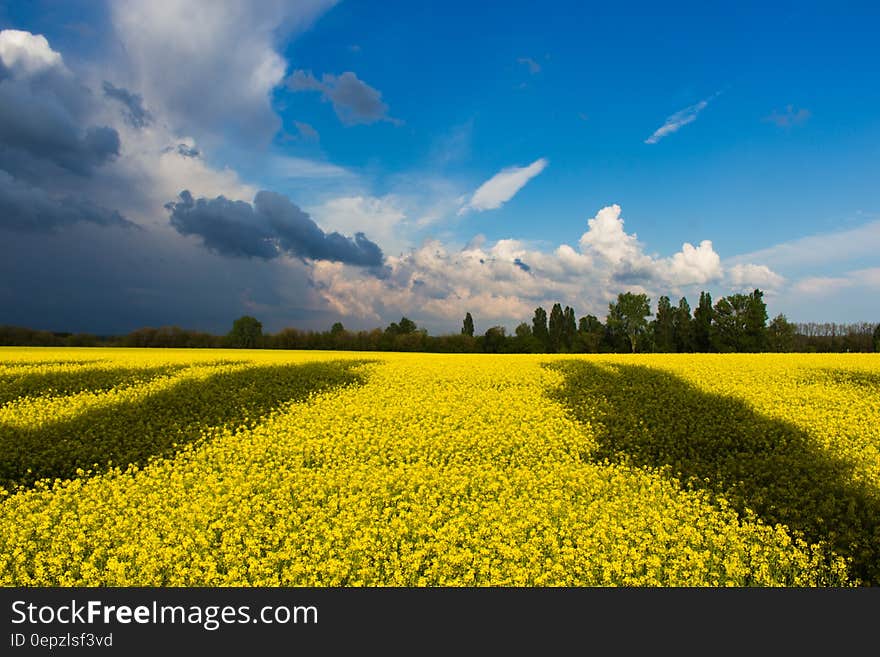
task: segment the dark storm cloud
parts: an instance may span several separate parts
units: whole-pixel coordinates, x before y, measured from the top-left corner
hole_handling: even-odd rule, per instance
[[[383,260],[382,249],[359,231],[352,239],[336,232],[326,233],[303,211],[283,195],[264,190],[257,193],[253,205],[242,201],[233,201],[221,196],[213,199],[195,198],[186,190],[179,195],[180,200],[166,204],[173,227],[183,235],[199,235],[207,248],[219,254],[235,257],[256,257],[268,260],[285,253],[305,259],[326,260],[367,267],[379,267]]]
[[[26,175],[33,180],[39,176],[49,177],[53,176],[53,165],[81,176],[90,174],[93,170],[118,156],[120,151],[119,134],[111,127],[91,125],[89,120],[93,105],[92,93],[65,72],[52,69],[36,75],[18,77],[7,72],[5,77],[0,76],[0,167],[14,175]]]
[[[340,75],[324,74],[319,82],[312,73],[297,69],[286,81],[288,88],[294,91],[319,91],[323,99],[331,102],[338,117],[345,125],[368,124],[380,121],[387,121],[398,124],[399,120],[388,116],[388,105],[381,100],[381,92],[362,81],[352,72],[345,72]]]
[[[117,87],[108,81],[104,81],[103,86],[104,94],[109,98],[119,101],[126,109],[125,115],[130,124],[137,128],[142,128],[149,124],[152,120],[151,114],[144,108],[142,96],[133,93],[126,89],[121,87]]]
[[[112,225],[131,227],[135,226],[118,213],[85,200],[67,196],[55,199],[42,189],[30,186],[14,179],[4,171],[0,170],[0,229],[28,232],[50,232],[62,226],[83,222],[107,226]]]

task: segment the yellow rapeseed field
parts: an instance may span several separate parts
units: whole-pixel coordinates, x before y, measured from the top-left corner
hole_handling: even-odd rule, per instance
[[[456,355],[272,351],[0,348],[0,585],[9,585],[523,586],[820,586],[880,583],[880,357],[873,355]]]

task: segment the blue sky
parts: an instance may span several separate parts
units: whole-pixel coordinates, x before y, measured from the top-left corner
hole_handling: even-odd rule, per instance
[[[169,324],[222,332],[242,313],[255,314],[270,331],[286,326],[325,328],[338,319],[350,328],[372,328],[407,315],[433,332],[456,331],[469,310],[480,328],[529,320],[535,307],[560,302],[604,319],[609,300],[626,290],[688,298],[693,307],[702,288],[716,296],[760,287],[771,311],[795,321],[878,321],[880,299],[880,55],[871,41],[880,13],[872,3],[683,3],[672,8],[654,3],[594,3],[220,2],[112,2],[0,2],[0,178],[0,323],[105,333]]]

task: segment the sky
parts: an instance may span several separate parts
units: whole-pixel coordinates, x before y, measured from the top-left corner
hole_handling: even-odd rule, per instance
[[[880,322],[880,54],[873,35],[880,17],[877,3],[823,2],[721,3],[463,2],[222,0],[0,1],[0,324],[105,335],[170,325],[224,334],[241,314],[256,316],[270,333],[286,327],[325,330],[338,320],[351,329],[368,329],[407,317],[432,333],[457,332],[469,311],[478,331],[530,321],[536,307],[560,303],[604,320],[610,302],[626,291],[687,300],[695,308],[701,289],[719,297],[761,288],[770,313],[797,322]]]

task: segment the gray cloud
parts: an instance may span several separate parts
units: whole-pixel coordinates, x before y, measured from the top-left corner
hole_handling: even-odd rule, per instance
[[[523,271],[530,273],[531,267],[525,263],[519,258],[515,258],[513,262],[515,266],[519,267]]]
[[[381,248],[359,231],[352,239],[336,232],[326,233],[303,211],[283,195],[264,190],[257,193],[253,205],[246,202],[229,200],[222,196],[213,199],[195,198],[185,189],[179,196],[180,200],[166,204],[172,225],[180,234],[200,236],[206,247],[218,254],[235,257],[256,257],[269,260],[285,253],[304,259],[334,261],[363,267],[381,267],[383,260]]]
[[[125,116],[128,122],[133,126],[137,128],[142,128],[149,124],[152,120],[151,113],[144,108],[142,96],[135,94],[124,88],[115,86],[106,79],[103,83],[104,94],[109,98],[119,101],[126,109]]]
[[[52,177],[54,166],[81,176],[90,175],[93,170],[118,156],[120,148],[119,135],[115,129],[104,126],[89,125],[93,99],[90,91],[61,70],[52,69],[33,75],[17,74],[6,69],[5,77],[0,76],[0,167],[15,175],[40,176]]]
[[[18,181],[0,169],[0,227],[19,232],[50,232],[62,226],[83,222],[107,226],[113,225],[131,227],[135,226],[116,211],[110,210],[86,200],[68,196],[55,199],[42,189]]]
[[[322,100],[331,102],[338,117],[345,125],[366,124],[384,121],[400,124],[399,120],[388,116],[388,105],[381,100],[381,92],[362,81],[352,72],[345,72],[340,75],[324,74],[319,82],[310,72],[296,70],[286,81],[287,87],[294,91],[318,91],[322,96]]]
[[[319,134],[314,127],[307,123],[295,121],[295,125],[301,138],[307,141],[318,141],[320,138]]]

